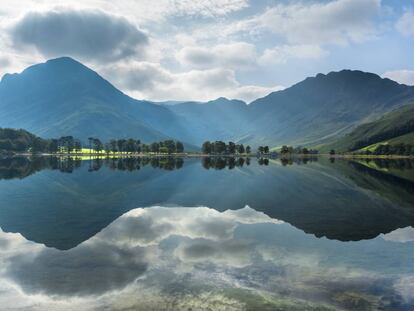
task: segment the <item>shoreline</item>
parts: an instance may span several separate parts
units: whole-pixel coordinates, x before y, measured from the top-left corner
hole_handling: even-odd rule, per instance
[[[298,158],[310,158],[319,157],[339,159],[386,159],[390,160],[403,159],[414,159],[414,156],[398,155],[366,155],[344,154],[337,154],[333,155],[327,154],[300,154],[284,155],[254,154],[213,154],[191,153],[175,153],[171,154],[149,153],[125,153],[117,154],[95,153],[40,153],[36,154],[30,153],[14,153],[10,154],[4,153],[6,154],[0,154],[0,157],[6,158],[9,157],[59,157],[63,158],[67,157],[80,158],[104,158],[149,157],[171,157],[194,158],[216,157],[227,158],[235,158],[239,157],[248,158],[277,158],[281,159]]]

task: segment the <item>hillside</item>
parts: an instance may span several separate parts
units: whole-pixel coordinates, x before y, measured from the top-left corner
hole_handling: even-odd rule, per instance
[[[248,105],[244,102],[239,100],[229,100],[225,98],[218,98],[218,99],[201,104],[190,102],[178,104],[167,107],[178,116],[191,132],[191,137],[188,141],[195,144],[200,144],[205,141],[210,140],[226,140],[238,141],[243,135],[243,128],[251,126],[251,122]]]
[[[132,99],[121,92],[93,71],[73,59],[65,57],[53,60],[27,68],[21,74],[5,75],[0,84],[0,108],[2,112],[0,119],[0,124],[4,127],[23,128],[43,137],[58,137],[62,135],[72,135],[85,140],[90,136],[106,139],[116,137],[129,137],[140,138],[144,141],[154,141],[169,138],[167,134],[162,132],[162,127],[156,125],[165,122],[175,126],[178,132],[180,127],[169,110],[162,106]]]
[[[272,93],[265,97],[254,101],[251,105],[251,112],[255,121],[259,128],[260,136],[253,138],[269,144],[315,145],[334,140],[335,138],[352,130],[356,125],[376,118],[381,115],[414,99],[414,87],[405,86],[388,79],[383,79],[374,74],[357,71],[344,70],[339,72],[332,72],[326,75],[319,74],[315,77],[309,78],[285,90]]]
[[[360,149],[380,143],[390,143],[394,144],[399,143],[411,143],[414,139],[414,103],[402,107],[386,114],[377,120],[372,122],[366,123],[359,126],[349,134],[334,142],[335,143],[328,144],[320,148],[323,153],[331,149],[341,152],[352,151]]]
[[[219,98],[206,103],[184,102],[166,102],[167,104],[133,99],[123,93],[92,70],[67,56],[29,67],[20,74],[6,74],[0,82],[0,127],[23,128],[37,135],[47,138],[68,135],[78,137],[84,141],[89,137],[95,137],[105,141],[112,138],[132,138],[147,142],[173,139],[185,142],[187,150],[199,147],[206,140],[221,140],[249,144],[254,147],[261,145],[278,146],[284,144],[313,146],[333,141],[362,123],[376,119],[383,114],[414,100],[414,87],[399,84],[388,79],[383,79],[374,74],[347,70],[309,78],[285,90],[272,93],[248,105],[242,101]]]

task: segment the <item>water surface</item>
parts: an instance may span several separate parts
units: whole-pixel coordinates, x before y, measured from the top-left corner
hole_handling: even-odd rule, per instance
[[[321,158],[298,160],[133,158],[125,159],[97,159],[90,161],[50,158],[9,158],[0,160],[0,309],[5,305],[7,310],[209,310],[412,310],[414,306],[414,173],[410,160],[332,161]]]

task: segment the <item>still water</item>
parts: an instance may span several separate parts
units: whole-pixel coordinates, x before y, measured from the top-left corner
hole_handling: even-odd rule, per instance
[[[330,310],[414,310],[414,164],[408,160],[392,161],[331,161],[321,158],[302,160],[212,159],[138,158],[79,161],[50,158],[7,158],[0,161],[0,310]]]

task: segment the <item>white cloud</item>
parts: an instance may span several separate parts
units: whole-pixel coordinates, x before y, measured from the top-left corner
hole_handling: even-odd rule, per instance
[[[414,71],[408,70],[397,70],[395,71],[391,71],[385,72],[382,76],[382,77],[391,79],[401,84],[412,85],[414,85]]]
[[[406,36],[410,36],[414,35],[414,11],[412,10],[407,10],[401,17],[397,22],[396,25],[396,29],[402,34]]]
[[[116,60],[131,56],[141,55],[148,43],[148,36],[125,18],[108,14],[101,11],[83,10],[52,10],[44,12],[29,12],[14,25],[11,32],[12,39],[17,48],[33,47],[43,55],[47,57],[72,56],[90,60]]]
[[[205,101],[217,98],[223,96],[230,98],[235,98],[244,100],[248,102],[259,97],[261,97],[275,90],[279,90],[284,88],[280,86],[266,87],[247,85],[243,85],[237,81],[234,71],[230,69],[218,68],[214,68],[206,70],[192,70],[180,73],[174,73],[162,67],[159,63],[139,62],[127,62],[129,63],[115,64],[111,65],[102,69],[101,73],[118,87],[127,91],[130,95],[140,99],[163,100],[190,100]]]
[[[243,85],[245,86],[240,86],[232,91],[231,93],[230,91],[231,96],[228,97],[232,98],[241,99],[249,103],[256,99],[263,97],[267,95],[272,92],[283,90],[286,87],[279,85],[278,85],[267,87],[252,85]]]
[[[221,44],[211,47],[204,47],[190,46],[182,48],[177,54],[177,59],[182,64],[197,68],[208,68],[220,66],[228,68],[240,68],[252,66],[255,62],[257,56],[256,53],[256,49],[254,45],[244,42],[232,42],[234,43]]]
[[[261,57],[258,62],[264,65],[273,64],[278,64],[285,63],[292,59],[318,59],[325,56],[329,53],[317,45],[307,44],[303,44],[301,45],[287,45],[277,46],[271,49],[266,49]]]
[[[30,9],[35,8],[41,10],[49,10],[57,5],[64,7],[78,9],[95,9],[99,8],[105,11],[126,16],[145,22],[161,21],[173,16],[182,17],[198,17],[209,18],[223,16],[240,10],[248,6],[248,0],[182,0],[178,1],[174,0],[157,0],[150,3],[146,0],[126,0],[118,2],[107,0],[90,0],[86,1],[60,0],[59,1],[51,0],[36,1],[30,0],[22,0],[18,1],[4,1],[2,4],[0,15],[20,14]]]
[[[374,20],[379,14],[381,10],[381,0],[336,0],[328,2],[312,2],[311,4],[303,2],[291,4],[279,4],[273,7],[268,8],[265,12],[252,18],[236,22],[228,26],[224,32],[227,35],[238,33],[248,33],[251,35],[267,30],[294,44],[336,44],[343,45],[352,42],[361,42],[373,37],[376,33]]]

